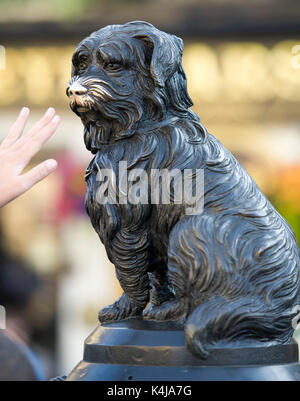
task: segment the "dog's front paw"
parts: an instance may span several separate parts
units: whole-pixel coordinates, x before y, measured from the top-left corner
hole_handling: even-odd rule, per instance
[[[103,323],[121,320],[126,319],[130,317],[138,316],[142,314],[143,308],[134,303],[134,301],[127,297],[124,292],[121,297],[113,304],[106,307],[99,311],[98,316],[99,322]]]

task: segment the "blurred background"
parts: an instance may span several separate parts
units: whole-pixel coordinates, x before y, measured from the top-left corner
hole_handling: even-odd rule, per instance
[[[118,298],[121,292],[103,247],[92,228],[84,211],[83,200],[85,191],[84,172],[91,157],[84,147],[81,122],[69,109],[65,89],[70,76],[72,53],[78,42],[93,31],[109,24],[124,23],[133,20],[145,20],[166,31],[182,37],[185,43],[183,64],[187,74],[189,91],[194,103],[193,110],[198,113],[206,127],[227,146],[247,169],[268,197],[293,228],[299,241],[300,235],[300,3],[296,0],[254,0],[247,3],[240,0],[16,0],[0,0],[0,140],[4,138],[22,106],[28,106],[32,110],[29,125],[36,121],[48,106],[54,106],[63,120],[57,133],[33,162],[34,164],[51,156],[57,158],[59,165],[58,171],[17,200],[0,210],[0,304],[6,307],[8,332],[30,347],[45,379],[68,373],[82,357],[83,341],[97,324],[97,310]]]

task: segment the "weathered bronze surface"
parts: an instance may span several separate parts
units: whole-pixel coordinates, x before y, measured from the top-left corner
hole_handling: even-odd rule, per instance
[[[144,319],[159,321],[177,320],[184,324],[186,345],[199,358],[209,358],[214,349],[290,345],[293,333],[292,320],[296,314],[294,307],[299,303],[299,250],[293,233],[287,222],[279,215],[248,174],[228,150],[202,125],[198,116],[190,110],[192,103],[186,88],[186,79],[182,64],[183,41],[176,36],[160,31],[147,22],[133,22],[122,25],[112,25],[99,30],[81,42],[74,53],[72,77],[67,90],[71,108],[83,121],[85,146],[95,155],[86,172],[87,191],[86,208],[94,228],[105,246],[109,258],[116,267],[116,273],[124,292],[119,300],[98,312],[101,323],[117,321],[143,315]],[[187,169],[204,169],[204,212],[193,216],[186,213],[187,203],[122,203],[117,187],[122,185],[122,175],[119,171],[119,162],[127,162],[127,173],[137,167],[150,175],[153,169],[177,169],[181,172]],[[100,189],[99,175],[103,169],[110,169],[116,178],[112,183],[117,202],[100,203],[96,195]]]

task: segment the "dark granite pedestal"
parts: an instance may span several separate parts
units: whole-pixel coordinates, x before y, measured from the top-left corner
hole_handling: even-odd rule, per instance
[[[258,381],[262,380],[269,381],[285,380],[290,381],[300,380],[300,365],[298,361],[298,345],[294,342],[290,344],[261,346],[242,348],[225,348],[211,349],[209,357],[205,360],[201,360],[192,354],[185,346],[183,326],[175,322],[152,322],[139,319],[132,319],[121,322],[101,325],[85,340],[83,360],[76,366],[65,380],[72,381],[172,381],[235,380]]]

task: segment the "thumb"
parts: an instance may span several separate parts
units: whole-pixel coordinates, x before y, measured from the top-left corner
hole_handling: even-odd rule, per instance
[[[50,159],[43,162],[32,169],[28,172],[22,175],[21,178],[23,180],[23,184],[24,192],[28,190],[37,183],[45,178],[49,175],[54,171],[56,170],[57,166],[57,161],[53,159]]]

